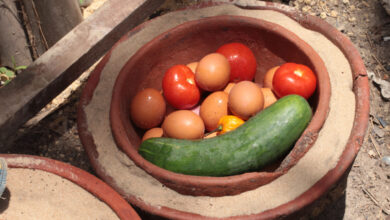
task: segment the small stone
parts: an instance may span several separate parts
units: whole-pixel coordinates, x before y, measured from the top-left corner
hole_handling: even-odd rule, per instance
[[[350,5],[349,9],[352,11],[354,11],[356,9],[355,5]]]
[[[313,0],[304,0],[305,4],[310,5],[312,1]]]
[[[373,150],[369,150],[368,153],[370,157],[375,157],[376,154],[375,154]]]
[[[299,3],[303,3],[305,1],[303,0],[298,0]]]
[[[330,16],[333,17],[337,17],[338,16],[338,12],[334,10],[333,9],[330,13]]]
[[[382,159],[383,164],[387,165],[385,166],[390,166],[390,156],[384,156]]]
[[[306,7],[305,5],[302,9],[302,12],[306,13],[306,12],[310,11],[311,7],[306,5]]]
[[[380,128],[376,126],[373,126],[372,129],[377,136],[382,138],[383,136],[384,138],[385,132],[386,131],[384,131]]]
[[[343,0],[342,2],[345,4],[349,4],[349,0]]]
[[[387,126],[387,122],[381,117],[376,117],[376,118],[380,124],[381,126],[385,128]],[[388,65],[389,67],[389,64]]]
[[[351,22],[355,22],[356,20],[356,18],[354,17],[350,17],[347,19]]]
[[[327,15],[326,12],[321,12],[320,15],[321,18],[324,19],[328,16]]]
[[[355,35],[354,34],[353,32],[347,32],[347,36],[351,37]]]

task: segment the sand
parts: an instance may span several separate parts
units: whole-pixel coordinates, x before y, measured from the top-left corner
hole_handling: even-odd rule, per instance
[[[8,206],[0,215],[0,219],[5,220],[32,220],[36,219],[43,220],[63,219],[98,220],[119,219],[109,206],[102,202],[90,193],[79,186],[66,179],[48,172],[38,170],[19,168],[11,168],[8,170],[7,183],[7,187],[9,194],[9,201]],[[7,203],[7,199],[0,202],[2,210]],[[7,197],[3,193],[3,197]]]

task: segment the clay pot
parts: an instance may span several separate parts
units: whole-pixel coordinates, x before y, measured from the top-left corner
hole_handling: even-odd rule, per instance
[[[330,92],[329,76],[323,62],[316,52],[306,43],[293,33],[278,25],[260,19],[238,16],[216,16],[187,22],[172,29],[158,36],[138,50],[124,66],[117,77],[113,92],[110,115],[112,132],[118,146],[140,167],[168,187],[182,194],[201,196],[221,196],[238,194],[261,186],[274,180],[289,170],[310,148],[315,141],[317,132],[321,127],[325,120],[328,109]],[[309,125],[290,153],[281,161],[257,172],[250,172],[238,175],[223,177],[203,177],[179,174],[158,167],[147,161],[138,154],[137,150],[141,142],[142,132],[131,123],[129,110],[130,102],[137,92],[145,88],[151,88],[161,89],[161,81],[166,70],[170,67],[177,64],[185,64],[199,60],[208,53],[215,52],[218,47],[228,42],[241,42],[248,46],[256,56],[258,65],[255,78],[255,82],[262,84],[265,73],[272,67],[288,62],[293,62],[307,65],[314,71],[318,79],[317,91],[309,101],[313,109],[314,115]]]
[[[106,183],[87,172],[78,168],[62,162],[42,157],[26,155],[6,154],[0,154],[0,157],[4,158],[7,162],[8,168],[21,168],[44,171],[61,177],[69,180],[80,187],[84,189],[109,206],[116,215],[121,219],[141,219],[128,202],[122,198],[119,194],[108,185]]]

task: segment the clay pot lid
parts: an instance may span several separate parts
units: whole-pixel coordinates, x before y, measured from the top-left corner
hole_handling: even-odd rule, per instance
[[[257,1],[255,6],[246,5],[240,5],[241,8],[248,9],[257,13],[262,13],[262,10],[267,10],[276,11],[293,19],[305,28],[319,33],[324,36],[343,53],[351,68],[353,89],[356,99],[356,107],[354,121],[351,133],[345,146],[339,156],[335,167],[330,168],[328,172],[319,178],[317,182],[309,187],[304,193],[298,195],[293,199],[287,202],[264,211],[256,211],[255,213],[241,216],[234,216],[235,219],[266,219],[275,218],[288,215],[297,211],[311,203],[329,190],[340,178],[346,171],[353,161],[362,143],[367,127],[369,108],[369,90],[367,74],[363,63],[357,50],[347,38],[333,27],[327,23],[320,19],[312,16],[305,16],[291,7],[274,3]],[[144,29],[148,30],[147,25],[160,22],[165,19],[160,17],[160,21],[150,21],[137,27],[122,38],[102,60],[91,75],[82,95],[78,111],[78,127],[81,140],[91,160],[92,165],[100,176],[122,194],[132,203],[148,212],[168,218],[183,219],[211,219],[211,218],[195,214],[191,211],[182,211],[175,209],[163,204],[156,206],[151,204],[129,191],[116,181],[117,176],[106,171],[107,163],[100,159],[105,152],[113,150],[117,146],[107,146],[113,144],[110,142],[103,141],[93,133],[94,130],[89,123],[88,118],[102,117],[105,121],[108,114],[107,110],[102,111],[95,115],[91,116],[89,112],[90,106],[96,106],[92,103],[103,102],[107,105],[106,95],[102,95],[103,91],[99,90],[100,84],[104,83],[111,85],[112,70],[119,72],[119,68],[112,68],[112,60],[120,61],[122,57],[118,57],[116,54],[122,43],[128,44],[129,40]],[[196,10],[203,7],[199,5],[193,6]],[[118,158],[122,158],[123,153],[119,152]],[[185,14],[191,14],[191,9],[189,9]]]
[[[27,155],[11,154],[0,154],[0,158],[5,158],[8,168],[19,168],[34,169],[48,172],[66,179],[69,180],[87,191],[103,202],[107,204],[120,219],[141,219],[128,202],[124,199],[114,190],[108,185],[106,183],[87,172],[71,165],[55,160],[43,157]]]

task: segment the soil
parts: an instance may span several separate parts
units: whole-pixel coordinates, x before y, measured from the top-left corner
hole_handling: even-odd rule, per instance
[[[314,215],[321,219],[385,219],[390,217],[390,165],[386,165],[383,158],[390,156],[390,100],[384,99],[381,95],[380,87],[370,80],[371,89],[370,111],[371,119],[365,140],[347,176],[341,181],[340,185],[319,201],[313,204]],[[390,35],[390,17],[383,8],[379,0],[303,0],[287,1],[277,1],[293,6],[305,13],[320,17],[337,28],[341,32],[348,36],[359,51],[364,61],[367,71],[384,80],[390,81],[390,43],[385,37]],[[79,98],[88,72],[76,84],[71,86],[67,93],[61,95],[46,107],[44,111],[14,135],[18,137],[13,143],[8,153],[28,154],[44,156],[66,162],[90,172],[94,173],[87,156],[79,140],[76,124],[76,110]],[[183,7],[195,1],[171,0],[166,3],[150,17],[153,17]],[[91,8],[95,7],[92,11],[96,9],[96,5],[106,0],[95,0]],[[151,217],[141,212],[141,217]],[[50,113],[42,120],[40,115],[45,115]]]

